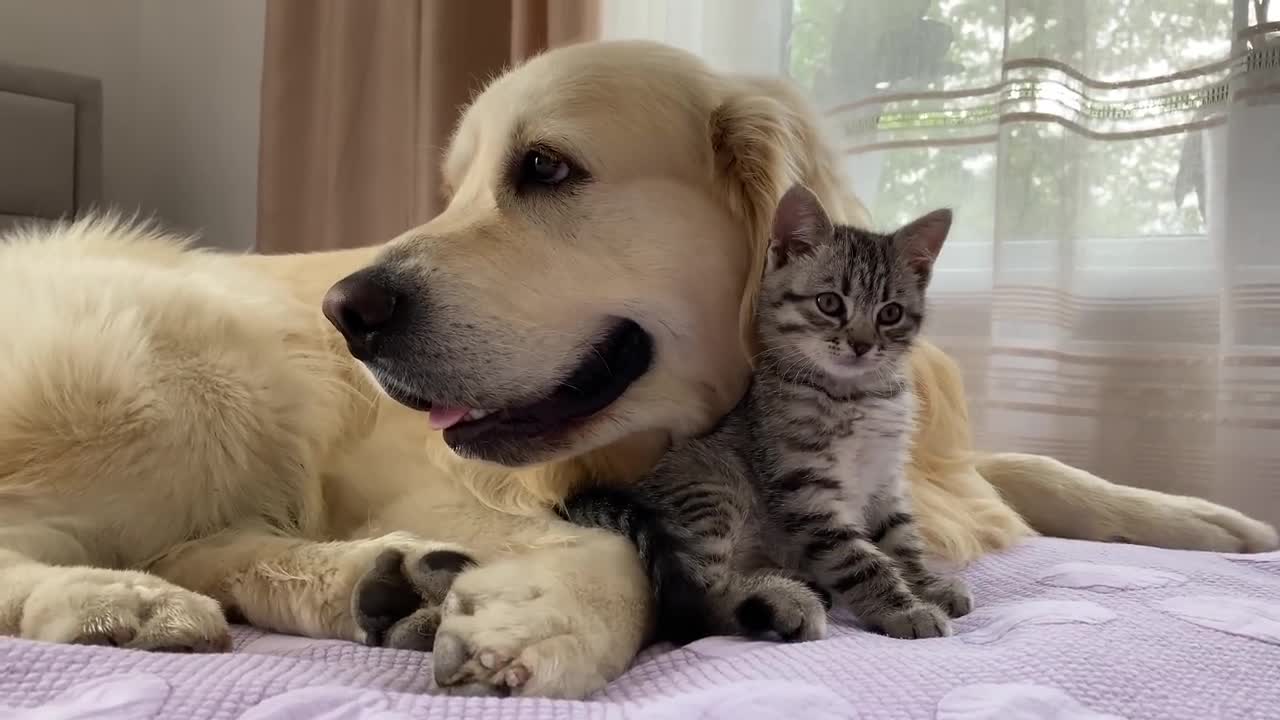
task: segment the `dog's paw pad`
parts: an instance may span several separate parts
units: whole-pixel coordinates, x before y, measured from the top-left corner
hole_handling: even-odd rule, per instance
[[[437,685],[442,693],[468,696],[481,695],[504,697],[521,690],[529,681],[533,673],[527,666],[508,653],[490,649],[475,650],[457,636],[450,634],[442,634],[437,638],[433,651],[433,670]]]
[[[395,624],[418,610],[422,604],[422,598],[403,571],[404,553],[397,549],[387,549],[380,553],[375,560],[371,569],[357,583],[353,600],[353,609],[356,622],[365,633],[367,644],[382,645],[386,632]]]
[[[517,689],[523,686],[529,679],[531,675],[530,671],[520,663],[513,663],[502,671],[501,676],[504,683],[508,688]]]
[[[481,667],[492,671],[496,671],[510,662],[510,658],[493,651],[483,651],[478,654],[477,659]]]
[[[461,552],[452,550],[439,550],[425,553],[419,561],[427,572],[441,571],[456,574],[476,563],[471,556]]]
[[[387,548],[376,556],[369,571],[357,582],[352,601],[353,614],[367,644],[405,649],[429,650],[440,622],[441,608],[457,575],[474,564],[474,559],[462,552],[433,546],[419,551]]]

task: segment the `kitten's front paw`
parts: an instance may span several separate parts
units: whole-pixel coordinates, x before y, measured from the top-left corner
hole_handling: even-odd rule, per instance
[[[890,612],[874,618],[864,618],[865,625],[874,632],[901,639],[919,639],[945,637],[952,635],[951,624],[945,612],[934,604],[922,603],[910,607],[905,610]]]
[[[357,583],[352,598],[352,614],[368,645],[428,651],[432,648],[441,619],[441,607],[458,574],[475,563],[468,554],[433,543],[424,543],[424,547],[408,550],[394,547],[383,550],[375,559],[373,565]]]
[[[920,595],[923,600],[941,607],[952,618],[958,618],[967,615],[973,608],[973,598],[966,582],[960,577],[938,577],[925,587],[920,588]]]
[[[765,575],[748,580],[748,587],[744,588],[743,597],[735,609],[734,615],[740,628],[748,635],[763,635],[775,632],[784,642],[801,642],[822,639],[826,633],[826,609],[821,597],[804,583],[777,575]]]

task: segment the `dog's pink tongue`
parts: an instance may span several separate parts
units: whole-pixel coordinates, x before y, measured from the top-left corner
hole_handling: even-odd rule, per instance
[[[429,416],[429,422],[432,429],[439,430],[444,430],[458,423],[470,412],[470,408],[462,407],[456,408],[431,408]]]

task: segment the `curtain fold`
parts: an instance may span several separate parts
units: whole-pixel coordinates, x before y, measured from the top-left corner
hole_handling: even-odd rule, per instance
[[[484,83],[510,65],[550,47],[590,39],[599,34],[599,7],[595,0],[268,0],[263,77],[259,178],[258,251],[268,253],[310,251],[376,244],[429,219],[439,208],[439,159],[460,109]]]
[[[879,224],[888,228],[938,206],[953,206],[957,217],[935,274],[928,331],[965,369],[976,435],[983,447],[1048,453],[1118,482],[1207,497],[1280,523],[1280,1],[1244,0],[648,0],[641,9],[627,0],[604,0],[604,36],[660,39],[697,52],[721,68],[788,75],[808,89],[824,113],[854,186]]]

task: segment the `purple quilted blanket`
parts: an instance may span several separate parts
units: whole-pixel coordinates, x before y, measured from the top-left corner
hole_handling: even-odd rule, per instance
[[[971,720],[1280,719],[1280,554],[1230,556],[1056,540],[1035,540],[1003,555],[988,558],[969,570],[978,608],[959,622],[955,638],[899,642],[836,625],[829,640],[793,646],[712,638],[678,650],[655,648],[645,653],[626,675],[586,702],[515,699],[450,698],[430,695],[429,655],[238,630],[232,655],[183,656],[0,640],[0,718],[34,720],[180,718],[184,720],[406,720],[410,718],[489,718],[505,720],[549,720],[557,718],[798,718],[805,720],[864,718]]]

